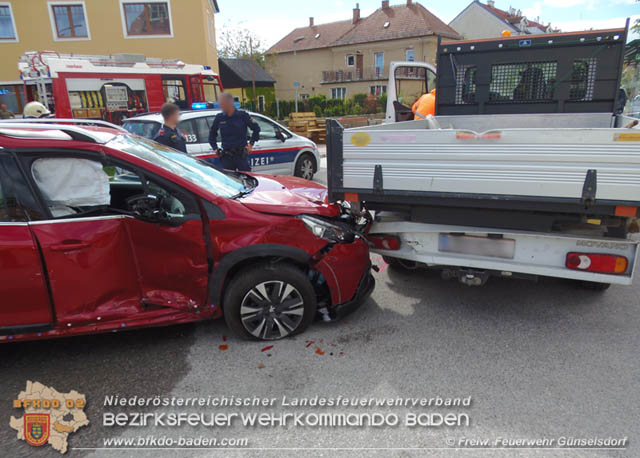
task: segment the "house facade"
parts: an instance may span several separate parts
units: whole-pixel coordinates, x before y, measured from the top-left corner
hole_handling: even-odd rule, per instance
[[[497,8],[494,0],[488,0],[484,3],[474,0],[448,24],[465,39],[497,38],[506,30],[513,36],[534,34],[535,35],[558,31],[552,29],[550,24],[545,26],[539,22],[539,18],[532,20],[525,17],[521,11],[510,6],[508,10],[504,10]]]
[[[386,92],[389,64],[393,61],[422,61],[434,63],[437,49],[438,36],[447,39],[460,39],[459,35],[421,5],[410,0],[400,5],[391,5],[385,0],[375,12],[364,18],[360,16],[360,9],[357,4],[350,20],[316,25],[311,17],[308,26],[295,29],[267,51],[266,63],[268,72],[276,79],[276,97],[281,100],[295,99],[295,83],[299,83],[298,88],[299,95],[302,99],[322,94],[330,98],[348,98],[360,93],[379,95]]]
[[[18,113],[22,111],[24,96],[17,66],[19,57],[28,51],[46,50],[62,53],[71,53],[95,55],[109,55],[121,53],[143,54],[149,57],[178,58],[187,63],[208,65],[218,72],[214,15],[219,11],[216,0],[10,0],[0,2],[0,54],[2,58],[0,69],[0,103],[6,104],[10,110]]]

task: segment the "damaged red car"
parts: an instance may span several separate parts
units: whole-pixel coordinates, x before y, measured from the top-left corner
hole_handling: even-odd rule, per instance
[[[300,333],[319,315],[325,320],[335,319],[360,305],[374,289],[368,246],[362,235],[370,221],[363,215],[354,215],[347,207],[327,203],[325,187],[299,178],[223,172],[205,163],[153,142],[113,128],[64,124],[1,123],[0,128],[0,256],[0,342],[48,338],[192,322],[223,316],[231,329],[244,338],[274,340]]]

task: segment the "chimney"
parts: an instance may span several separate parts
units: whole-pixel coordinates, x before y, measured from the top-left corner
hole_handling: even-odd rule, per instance
[[[495,8],[495,1],[493,0],[487,0],[487,5],[490,7]]]
[[[413,2],[412,0],[407,0],[406,4],[407,4],[408,7],[412,6]]]
[[[353,16],[352,23],[355,24],[360,20],[360,12],[359,3],[357,3],[355,8],[353,10]]]
[[[309,26],[312,27],[314,26],[314,17],[309,17]]]
[[[388,9],[389,7],[389,2],[390,4],[389,0],[382,0],[382,9]]]

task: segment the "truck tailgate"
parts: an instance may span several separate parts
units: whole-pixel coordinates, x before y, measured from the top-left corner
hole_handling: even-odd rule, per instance
[[[385,196],[406,196],[410,203],[415,203],[415,198],[423,196],[499,200],[515,200],[585,204],[616,205],[640,206],[640,130],[607,128],[508,129],[479,132],[455,129],[395,129],[359,128],[344,130],[342,141],[342,157],[330,158],[330,173],[338,173],[342,176],[330,177],[330,191],[366,194],[369,201]],[[341,167],[331,168],[331,162],[341,161]],[[333,147],[330,154],[337,151]]]

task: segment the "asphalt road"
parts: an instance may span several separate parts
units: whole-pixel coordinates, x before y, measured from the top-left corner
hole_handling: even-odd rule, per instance
[[[538,283],[505,279],[493,280],[480,289],[442,281],[437,274],[422,271],[402,272],[385,266],[375,257],[384,270],[376,275],[377,287],[368,303],[344,321],[330,324],[316,323],[302,335],[278,343],[263,352],[266,344],[242,341],[230,334],[223,321],[52,341],[0,345],[0,457],[60,456],[49,447],[33,448],[18,440],[8,425],[10,416],[16,414],[11,402],[24,387],[26,380],[37,380],[60,391],[76,390],[87,395],[87,413],[92,424],[69,437],[70,457],[108,457],[360,456],[578,457],[640,457],[638,420],[640,416],[640,313],[638,287],[613,287],[602,293],[583,290],[567,281],[542,280]],[[101,425],[103,412],[159,411],[163,409],[104,408],[103,401],[107,395],[134,396],[241,396],[282,397],[342,396],[363,398],[472,397],[470,407],[416,409],[427,412],[465,412],[471,418],[469,427],[290,427],[212,428],[126,427],[108,428]],[[150,435],[236,437],[248,437],[250,450],[77,450],[102,447],[104,437],[131,438]],[[451,449],[449,443],[463,438],[478,439],[603,438],[628,436],[630,445],[625,450]],[[404,415],[413,408],[377,408],[379,412]],[[306,410],[277,407],[264,410],[274,412]],[[225,408],[222,412],[249,412],[249,408]],[[316,409],[321,412],[335,412],[341,409]],[[377,409],[360,408],[356,412],[371,412]],[[293,450],[296,446],[316,450]]]

